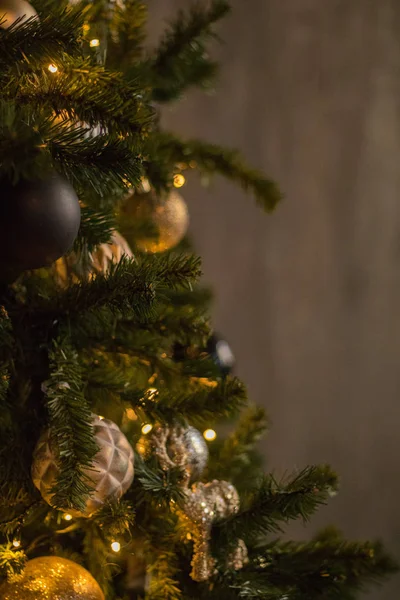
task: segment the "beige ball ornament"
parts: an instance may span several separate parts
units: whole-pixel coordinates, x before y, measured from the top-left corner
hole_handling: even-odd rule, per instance
[[[93,489],[86,503],[86,510],[82,513],[68,508],[68,512],[77,516],[89,517],[103,506],[107,501],[118,501],[131,485],[134,477],[134,452],[127,439],[115,423],[107,419],[93,415],[93,426],[95,440],[99,448],[91,467],[84,470],[84,472],[92,482]],[[48,429],[40,438],[34,452],[32,468],[32,477],[34,485],[39,489],[45,501],[52,506],[52,489],[56,482],[57,477],[60,471],[58,461],[58,452],[51,440],[51,433]]]
[[[157,253],[169,250],[177,245],[183,238],[187,232],[189,224],[189,215],[186,203],[180,194],[176,190],[172,190],[166,197],[161,197],[157,195],[152,191],[142,194],[134,194],[130,196],[123,210],[130,218],[136,218],[145,222],[150,222],[158,233],[158,237],[142,238],[134,239],[139,249],[146,252]]]
[[[100,244],[89,256],[87,262],[84,262],[73,252],[59,259],[54,263],[53,268],[54,275],[57,282],[61,287],[67,287],[72,284],[77,282],[90,280],[98,274],[106,274],[112,265],[119,263],[123,256],[130,258],[134,258],[132,251],[124,237],[119,232],[114,231],[111,238],[111,242]]]
[[[46,556],[33,559],[27,562],[25,569],[21,577],[17,577],[10,581],[0,585],[0,599],[5,600],[104,600],[104,594],[96,581],[87,570],[70,560],[53,556]]]
[[[0,20],[2,21],[0,28],[5,29],[9,28],[17,19],[21,18],[20,24],[32,17],[36,17],[38,12],[25,0],[0,0]]]

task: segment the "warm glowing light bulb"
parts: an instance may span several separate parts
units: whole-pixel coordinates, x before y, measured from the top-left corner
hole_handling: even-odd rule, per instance
[[[71,514],[64,514],[63,518],[65,519],[63,520],[70,521],[71,521],[73,517],[72,516]]]
[[[54,74],[55,73],[58,71],[58,67],[54,64],[50,64],[48,67],[48,70],[52,73]]]
[[[19,548],[21,544],[21,542],[19,540],[15,539],[13,541],[13,545],[15,548]]]
[[[90,47],[96,47],[100,46],[100,40],[96,38],[90,40]]]
[[[133,421],[137,420],[137,416],[133,408],[127,408],[125,412],[126,416],[129,420]]]
[[[217,433],[212,429],[206,429],[203,434],[204,438],[208,441],[213,441],[216,439],[217,435]]]
[[[185,184],[186,180],[183,174],[176,174],[174,177],[174,185],[176,188],[180,188]]]
[[[142,432],[145,436],[146,435],[152,431],[153,427],[151,424],[144,424],[142,428]]]
[[[114,552],[116,553],[120,552],[121,546],[119,542],[115,541],[111,543],[111,547]]]
[[[99,415],[99,420],[102,420],[100,421],[104,420],[104,416]]]
[[[147,396],[149,400],[154,400],[157,395],[158,395],[158,391],[157,388],[149,388],[147,391]]]

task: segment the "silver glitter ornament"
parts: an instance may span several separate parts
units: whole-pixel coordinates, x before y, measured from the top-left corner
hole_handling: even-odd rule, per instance
[[[17,19],[21,18],[20,24],[32,17],[37,17],[37,11],[25,0],[0,0],[0,18],[2,21],[0,28],[5,29],[9,28]]]
[[[210,548],[211,531],[213,523],[217,520],[232,516],[238,512],[240,505],[239,495],[235,487],[228,482],[215,480],[209,483],[197,483],[187,490],[183,508],[178,510],[178,514],[189,525],[194,542],[193,558],[191,563],[192,567],[191,578],[199,582],[208,580],[213,574],[215,570],[215,561],[212,556]],[[242,568],[247,560],[247,548],[242,540],[238,540],[236,548],[227,558],[227,566],[238,570]]]
[[[98,584],[91,574],[81,566],[69,560],[54,556],[45,556],[28,561],[21,576],[17,576],[0,585],[0,599],[5,600],[104,600],[104,595]]]
[[[207,464],[209,456],[209,452],[208,447],[202,435],[198,430],[191,426],[181,426],[178,425],[169,427],[158,426],[154,428],[150,434],[141,438],[137,446],[138,452],[146,459],[153,451],[157,455],[162,469],[167,471],[175,467],[180,467],[184,473],[184,482],[189,483],[190,480],[196,480],[200,478]]]
[[[70,513],[79,516],[89,517],[108,501],[119,500],[131,485],[134,477],[134,452],[126,437],[120,430],[116,424],[109,420],[93,415],[94,437],[99,449],[90,468],[83,469],[83,473],[92,481],[93,490],[86,503],[86,510],[82,513],[68,509]],[[58,450],[52,446],[51,434],[48,429],[40,438],[33,455],[32,474],[33,483],[40,491],[45,501],[51,505],[52,495],[51,491],[56,481],[59,471],[57,458]]]

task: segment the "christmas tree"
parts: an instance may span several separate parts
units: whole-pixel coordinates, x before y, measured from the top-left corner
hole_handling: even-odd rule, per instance
[[[178,13],[153,52],[146,48],[147,3],[139,0],[35,0],[0,0],[0,232],[3,243],[0,278],[0,597],[5,600],[89,600],[247,598],[275,600],[354,599],[368,583],[378,582],[397,568],[379,543],[345,541],[336,529],[326,529],[310,542],[291,542],[279,536],[290,519],[307,519],[337,491],[337,475],[327,466],[312,466],[281,479],[265,472],[256,444],[268,425],[265,411],[248,403],[245,387],[232,373],[233,355],[227,343],[213,332],[209,318],[210,292],[200,284],[200,263],[187,240],[188,212],[180,190],[190,170],[207,177],[221,173],[246,189],[266,211],[272,211],[281,198],[275,183],[248,165],[237,152],[197,140],[187,140],[162,129],[159,118],[163,105],[177,101],[190,86],[210,86],[218,68],[207,53],[207,44],[216,34],[216,23],[230,11],[226,0],[190,4],[185,12]],[[222,421],[227,424],[217,439],[215,430]]]

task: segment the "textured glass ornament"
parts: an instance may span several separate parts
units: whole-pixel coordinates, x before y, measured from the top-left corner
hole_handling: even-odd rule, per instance
[[[171,427],[157,426],[152,430],[150,434],[143,436],[139,441],[137,447],[138,452],[145,458],[149,457],[154,451],[160,462],[162,469],[166,471],[177,466],[181,468],[185,474],[185,481],[196,480],[200,478],[207,464],[209,453],[208,447],[202,435],[198,430],[191,426],[175,426]]]
[[[0,27],[5,29],[11,26],[17,19],[21,18],[21,23],[32,17],[38,16],[36,10],[25,0],[0,0],[0,19],[5,15],[5,20],[1,23]]]
[[[91,468],[84,469],[84,473],[89,477],[92,482],[93,489],[86,503],[86,509],[83,514],[68,508],[68,512],[75,515],[88,517],[103,506],[105,502],[119,500],[131,485],[134,475],[134,452],[126,437],[120,430],[116,424],[109,420],[94,415],[93,420],[94,436],[99,449],[93,461]],[[32,468],[32,478],[35,485],[40,491],[44,499],[51,505],[52,495],[51,491],[56,481],[59,471],[57,460],[57,450],[52,442],[50,432],[48,429],[40,438],[34,452]]]
[[[84,262],[73,252],[61,258],[54,263],[53,268],[54,275],[57,282],[61,287],[67,287],[71,284],[92,279],[97,273],[106,274],[112,265],[119,263],[123,256],[130,258],[134,258],[133,254],[127,242],[119,232],[114,231],[111,239],[111,243],[104,243],[97,246],[95,250],[89,254],[88,261]]]
[[[53,556],[46,556],[33,559],[27,562],[24,572],[21,576],[16,576],[12,580],[0,585],[0,600],[104,600],[104,595],[98,584],[89,572],[79,565],[69,560]]]
[[[173,190],[165,197],[159,197],[152,191],[142,194],[133,194],[130,196],[122,210],[131,218],[136,217],[141,220],[150,222],[158,233],[158,237],[140,238],[134,240],[140,250],[153,253],[163,252],[176,246],[183,238],[187,232],[189,224],[189,214],[185,201],[177,191]]]

